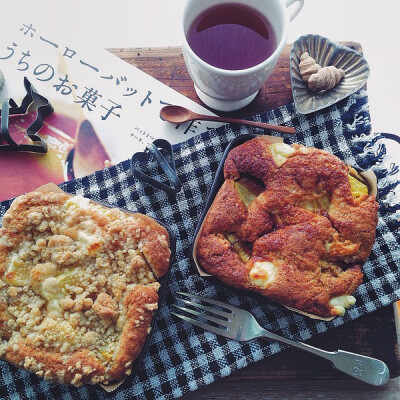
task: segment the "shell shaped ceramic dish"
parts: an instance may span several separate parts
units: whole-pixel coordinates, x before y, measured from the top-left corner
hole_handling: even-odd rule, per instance
[[[298,112],[302,114],[307,114],[327,107],[347,97],[364,86],[367,81],[370,72],[368,64],[365,58],[361,54],[350,48],[333,42],[326,38],[319,35],[309,34],[301,37],[293,43],[290,55],[290,66],[291,84],[295,106]],[[323,93],[315,93],[308,89],[307,83],[302,80],[299,69],[300,55],[306,51],[323,67],[332,65],[345,71],[345,76],[335,87]]]

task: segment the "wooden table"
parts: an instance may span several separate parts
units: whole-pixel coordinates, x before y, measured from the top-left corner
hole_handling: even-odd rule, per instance
[[[344,399],[371,400],[384,399],[400,399],[400,361],[392,306],[388,306],[333,330],[315,337],[307,343],[329,350],[343,349],[378,358],[386,362],[390,370],[392,379],[384,388],[375,388],[347,377],[333,369],[328,362],[294,349],[288,349],[276,355],[269,357],[209,386],[187,395],[187,399],[286,399],[319,399],[322,393],[324,399]],[[109,51],[196,102],[201,103],[196,94],[184,63],[180,47],[167,48],[109,49]],[[230,113],[218,113],[238,117],[245,117],[292,102],[289,67],[289,54],[291,45],[287,45],[280,58],[274,71],[253,102],[241,110]],[[344,44],[358,51],[362,50],[360,44],[352,42],[344,42]]]

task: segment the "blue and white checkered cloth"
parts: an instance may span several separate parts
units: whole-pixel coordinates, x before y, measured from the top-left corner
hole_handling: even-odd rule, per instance
[[[365,92],[359,92],[326,109],[307,115],[299,115],[292,104],[255,116],[255,120],[296,127],[297,134],[286,138],[288,143],[297,142],[329,151],[348,163],[373,170],[378,177],[380,210],[376,241],[372,253],[364,267],[365,280],[356,293],[357,303],[345,315],[328,322],[312,320],[254,295],[230,289],[212,278],[201,278],[192,265],[190,258],[190,244],[206,198],[225,148],[232,139],[242,134],[264,132],[236,126],[227,126],[209,131],[174,146],[177,171],[183,187],[175,196],[144,186],[132,176],[129,160],[86,177],[59,185],[65,192],[81,194],[94,200],[147,214],[164,222],[171,228],[177,240],[176,260],[172,268],[164,298],[161,302],[151,339],[138,374],[127,378],[121,386],[112,393],[107,393],[99,386],[75,388],[49,383],[6,362],[0,362],[0,397],[14,399],[134,399],[169,399],[179,397],[247,365],[280,351],[283,347],[276,343],[256,341],[240,343],[204,331],[173,317],[170,312],[177,291],[195,293],[224,301],[251,311],[265,328],[292,339],[305,340],[400,299],[400,275],[399,205],[394,200],[398,194],[399,168],[395,162],[388,160],[385,134],[371,133],[367,97]],[[11,203],[3,201],[0,205],[0,218]],[[159,174],[156,164],[150,160],[147,169]],[[165,179],[161,172],[158,178]]]

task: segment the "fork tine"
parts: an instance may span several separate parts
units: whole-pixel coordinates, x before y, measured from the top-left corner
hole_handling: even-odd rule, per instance
[[[208,315],[204,313],[193,310],[185,307],[175,305],[173,306],[180,310],[202,318],[205,320],[211,321],[225,327],[227,327],[230,322],[225,320]]]
[[[217,327],[200,322],[199,321],[187,316],[179,314],[175,312],[171,311],[171,314],[188,322],[203,329],[214,333],[220,335],[224,335],[225,337],[227,331]]]
[[[219,315],[225,318],[229,318],[232,314],[231,312],[226,312],[216,309],[213,307],[206,306],[200,303],[194,302],[184,299],[179,299],[179,300],[188,305],[207,311],[217,315]]]
[[[232,311],[236,311],[240,310],[239,308],[223,302],[211,299],[193,294],[190,294],[182,292],[177,292],[177,294],[193,299],[196,299],[203,302],[213,304],[213,305],[217,305],[226,309],[230,314]]]

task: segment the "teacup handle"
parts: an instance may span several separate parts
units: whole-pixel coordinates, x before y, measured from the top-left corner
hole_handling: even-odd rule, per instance
[[[294,21],[292,20],[296,17],[303,7],[304,3],[304,0],[286,0],[286,6],[289,10],[289,8],[290,7],[289,13],[290,11],[289,19],[290,17],[290,21]],[[295,3],[298,3],[293,7],[291,7],[289,6]]]

